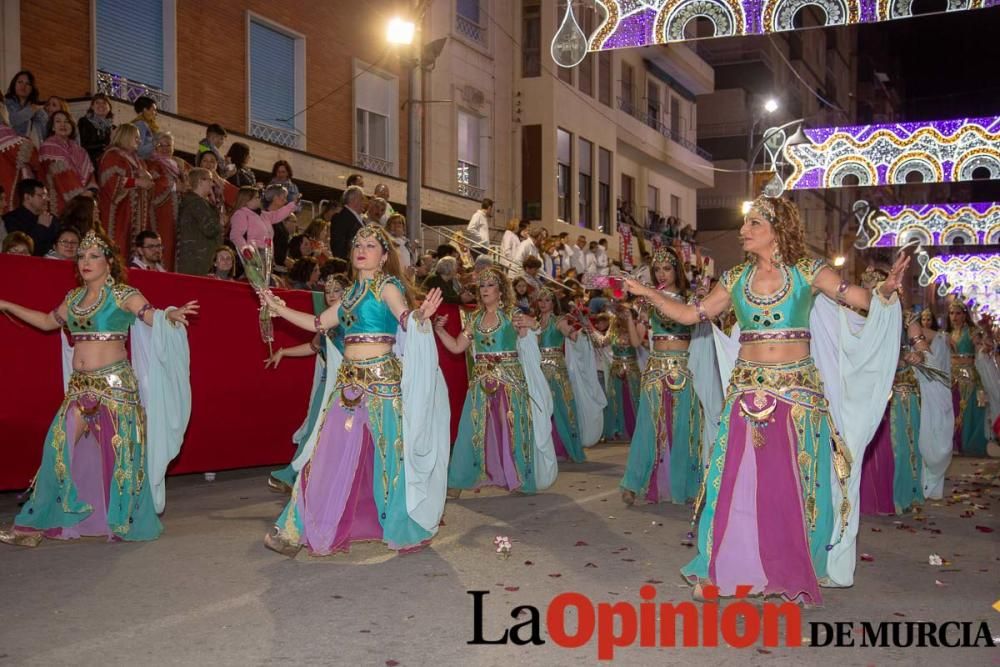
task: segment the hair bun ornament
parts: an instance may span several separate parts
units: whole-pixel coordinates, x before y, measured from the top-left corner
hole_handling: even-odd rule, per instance
[[[79,247],[79,251],[82,252],[94,247],[99,248],[106,257],[113,256],[113,250],[102,237],[97,234],[92,228],[88,232],[81,241]]]

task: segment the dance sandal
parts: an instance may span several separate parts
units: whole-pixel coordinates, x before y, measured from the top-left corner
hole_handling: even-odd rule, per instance
[[[272,532],[267,534],[264,539],[264,543],[265,547],[280,554],[294,559],[303,546],[293,544],[281,538],[278,534],[277,529]]]
[[[636,498],[636,494],[630,490],[624,489],[621,494],[621,498],[624,504],[628,506],[634,505]]]
[[[41,532],[20,532],[15,529],[0,531],[0,543],[31,548],[37,547],[41,543],[43,536]]]
[[[267,485],[269,490],[274,493],[285,494],[291,494],[292,490],[292,487],[272,475],[270,475],[267,480]]]

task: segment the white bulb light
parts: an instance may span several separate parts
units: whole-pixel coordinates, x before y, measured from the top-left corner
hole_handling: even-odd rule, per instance
[[[390,20],[387,29],[387,39],[389,43],[406,45],[413,43],[415,32],[415,23],[397,17]]]

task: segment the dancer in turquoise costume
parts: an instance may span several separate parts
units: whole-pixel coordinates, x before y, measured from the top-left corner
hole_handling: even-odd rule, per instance
[[[541,369],[541,359],[534,330],[537,321],[512,308],[513,294],[506,276],[498,269],[488,268],[479,275],[478,308],[465,318],[463,332],[454,338],[445,331],[443,318],[436,323],[435,331],[446,348],[456,354],[471,350],[473,358],[469,387],[452,453],[447,482],[452,496],[457,498],[461,490],[492,486],[523,493],[534,493],[550,486],[558,472],[552,437],[552,396]]]
[[[265,367],[277,368],[283,358],[294,357],[316,356],[315,370],[307,415],[303,423],[293,436],[292,441],[297,446],[292,461],[299,458],[322,410],[324,390],[327,377],[326,349],[322,334],[316,333],[311,341],[294,347],[277,349],[265,363]],[[270,474],[268,480],[268,488],[277,493],[290,493],[298,472],[291,463],[285,467]],[[335,275],[328,278],[324,291],[325,308],[335,308],[341,301],[350,281],[344,275]],[[344,331],[342,325],[327,330],[326,335],[342,355],[344,351]]]
[[[923,464],[919,443],[921,436],[921,395],[918,374],[926,372],[922,367],[931,349],[916,315],[911,312],[908,316],[905,341],[900,353],[888,408],[871,444],[866,449],[862,470],[861,491],[861,513],[871,515],[890,515],[903,513],[921,505],[924,501],[922,474]]]
[[[168,462],[178,453],[190,412],[190,387],[188,379],[187,317],[198,313],[197,301],[165,311],[155,310],[137,290],[127,285],[122,260],[103,232],[90,231],[79,245],[76,267],[80,287],[70,291],[63,302],[48,314],[0,300],[0,312],[7,312],[43,331],[66,330],[74,341],[71,368],[66,366],[68,343],[63,339],[66,395],[46,435],[41,465],[32,483],[31,495],[17,516],[12,530],[0,532],[0,541],[21,546],[37,546],[43,537],[59,539],[99,536],[114,540],[136,541],[157,539],[163,529],[157,514],[164,510],[164,478]],[[125,347],[131,332],[132,362]]]
[[[626,317],[632,317],[627,304],[619,304],[615,314],[611,316],[611,323],[607,333],[602,335],[595,331],[590,334],[595,348],[609,348],[611,353],[610,363],[605,374],[605,392],[607,400],[604,415],[604,437],[608,440],[631,439],[634,432],[641,374],[639,368],[636,347],[630,342]]]
[[[624,477],[621,483],[623,501],[630,506],[638,496],[652,502],[669,501],[682,504],[695,499],[701,482],[701,432],[702,410],[694,389],[694,379],[688,367],[688,353],[693,327],[672,322],[654,309],[648,319],[653,348],[641,379],[641,389],[635,431],[631,441]],[[679,257],[672,248],[662,247],[652,257],[651,271],[659,294],[684,304],[688,295],[688,281]],[[626,322],[632,344],[638,348],[646,335],[647,327],[626,314]]]
[[[541,353],[541,367],[550,388],[553,400],[553,440],[557,459],[578,462],[586,460],[578,426],[577,406],[566,361],[566,340],[576,341],[579,332],[568,317],[557,314],[558,303],[550,289],[544,288],[536,293],[535,300],[540,330],[539,344]]]
[[[976,367],[976,345],[974,340],[978,332],[974,331],[967,308],[960,302],[955,300],[949,307],[949,340],[952,352],[951,361],[955,418],[953,445],[956,452],[974,456],[985,456],[989,433],[987,423],[987,398],[982,381]]]
[[[448,452],[448,401],[443,379],[438,368],[436,348],[428,320],[442,301],[439,290],[430,290],[421,306],[415,309],[413,289],[407,289],[393,243],[381,227],[369,224],[357,232],[351,247],[351,285],[340,304],[316,316],[293,310],[267,291],[262,298],[275,313],[298,327],[323,334],[328,366],[322,412],[293,466],[298,472],[289,502],[264,541],[268,548],[292,557],[304,546],[315,556],[348,550],[355,541],[380,540],[393,550],[410,551],[426,545],[437,531],[444,505]],[[343,355],[324,333],[340,325],[344,331]],[[404,336],[402,361],[392,350],[400,336]]]
[[[909,258],[897,260],[888,279],[872,293],[843,281],[825,262],[805,256],[804,232],[796,207],[786,200],[763,196],[754,201],[739,232],[744,250],[752,258],[726,272],[704,301],[683,304],[633,280],[625,280],[628,291],[645,298],[668,319],[686,325],[709,321],[733,306],[740,328],[739,344],[715,330],[721,374],[728,382],[720,425],[696,509],[701,511],[697,537],[698,555],[681,571],[695,587],[695,598],[702,598],[701,584],[714,584],[723,596],[735,595],[738,586],[750,586],[750,594],[776,594],[820,605],[819,581],[840,586],[853,585],[860,464],[851,470],[851,459],[858,460],[881,419],[892,382],[901,317],[895,295]],[[870,311],[862,329],[856,332],[832,299]]]

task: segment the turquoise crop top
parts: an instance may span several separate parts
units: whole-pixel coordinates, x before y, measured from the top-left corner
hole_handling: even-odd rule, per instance
[[[650,322],[650,332],[652,336],[662,335],[660,336],[690,337],[694,326],[680,324],[663,316],[658,310],[652,308],[649,320]],[[684,302],[682,298],[676,295],[664,292],[663,295],[680,302]]]
[[[539,340],[539,346],[542,348],[562,348],[564,345],[565,337],[559,329],[557,325],[560,318],[553,315],[549,319],[548,324],[541,330],[541,334]]]
[[[70,291],[66,297],[67,309],[66,325],[74,340],[122,340],[127,336],[129,328],[136,320],[136,315],[124,309],[124,302],[134,294],[139,294],[138,290],[120,282],[111,287],[103,286],[100,295],[93,305],[86,308],[78,307],[86,295],[86,287],[79,287]]]
[[[974,356],[976,352],[974,344],[968,327],[963,327],[958,340],[955,344],[955,354],[969,356]]]
[[[793,265],[783,265],[784,283],[776,293],[769,295],[755,294],[750,287],[755,273],[755,263],[745,262],[723,273],[720,281],[730,294],[737,320],[742,334],[796,330],[808,333],[810,313],[814,298],[812,286],[815,277],[826,264],[823,259],[802,258]]]
[[[402,293],[406,293],[402,284],[396,277],[384,274],[375,279],[357,280],[350,286],[341,303],[338,313],[340,324],[341,336],[360,335],[384,335],[395,336],[398,326],[398,321],[387,304],[382,299],[382,291],[386,284],[394,284]]]
[[[512,322],[512,312],[506,311],[497,311],[499,323],[496,327],[486,330],[482,328],[482,323],[486,313],[485,309],[478,309],[469,315],[467,331],[471,329],[474,353],[489,353],[512,352],[517,351],[518,333]]]

